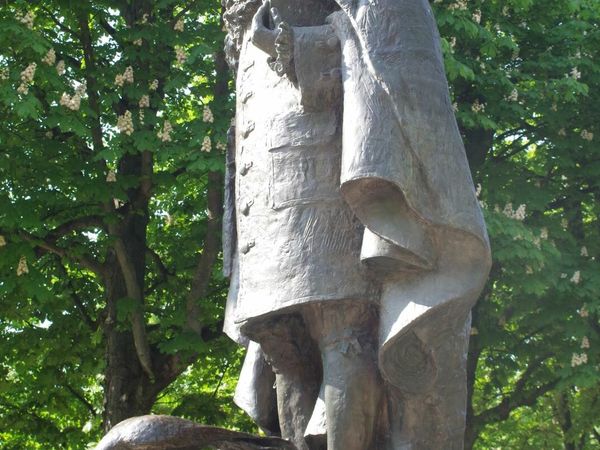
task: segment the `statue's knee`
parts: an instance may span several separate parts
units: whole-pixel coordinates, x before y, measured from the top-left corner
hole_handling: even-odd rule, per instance
[[[277,316],[267,322],[261,329],[254,332],[252,338],[260,343],[268,363],[272,366],[275,373],[298,373],[312,367],[316,364],[320,365],[318,350],[316,344],[312,339],[301,316],[296,314]]]
[[[377,352],[377,312],[373,306],[365,302],[344,301],[327,304],[315,305],[306,313],[306,322],[310,324],[310,332],[314,339],[318,342],[324,361],[332,354],[340,354],[350,358],[367,359],[375,359]]]

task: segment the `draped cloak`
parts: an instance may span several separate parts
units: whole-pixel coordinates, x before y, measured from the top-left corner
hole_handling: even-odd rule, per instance
[[[437,360],[451,357],[440,354],[439,349],[458,352],[459,366],[464,366],[469,311],[479,295],[487,278],[491,263],[489,243],[481,210],[477,201],[463,145],[450,101],[437,28],[427,0],[336,0],[343,12],[329,16],[342,48],[343,110],[342,149],[340,188],[343,197],[365,228],[360,259],[376,273],[381,283],[378,367],[385,380],[403,392],[414,393],[425,392],[436,384],[436,373],[445,365]],[[457,329],[464,338],[452,347],[444,344]],[[240,342],[243,338],[230,322],[226,331]]]
[[[374,265],[384,277],[380,317],[380,368],[387,381],[408,388],[402,380],[404,361],[399,357],[403,352],[403,337],[420,328],[442,332],[455,320],[464,319],[480,293],[487,278],[491,263],[489,243],[481,210],[477,201],[464,148],[450,101],[437,27],[427,0],[377,0],[365,1],[337,0],[349,20],[333,20],[342,44],[342,62],[344,101],[341,188],[343,196],[366,228],[361,257],[368,264]],[[409,276],[398,276],[407,264],[422,269]],[[424,382],[416,375],[415,384]]]

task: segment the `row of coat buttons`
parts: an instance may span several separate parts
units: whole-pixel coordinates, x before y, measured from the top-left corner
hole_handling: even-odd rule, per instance
[[[255,124],[253,121],[249,121],[241,134],[242,138],[246,139],[255,129]],[[247,254],[255,245],[255,240],[251,240],[241,245],[239,249],[242,254]],[[250,161],[241,166],[239,172],[240,176],[246,176],[250,170],[253,166],[253,162]],[[254,203],[254,200],[249,200],[251,201],[246,202],[244,206],[239,209],[243,216],[248,216],[250,212],[250,209]],[[244,103],[254,94],[251,92],[249,92],[243,96],[242,101]]]

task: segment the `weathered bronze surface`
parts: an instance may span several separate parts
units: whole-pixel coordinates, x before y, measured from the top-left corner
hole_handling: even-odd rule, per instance
[[[232,277],[224,330],[234,339],[249,348],[235,399],[264,429],[290,440],[300,449],[358,450],[379,449],[461,449],[465,422],[465,368],[471,309],[485,283],[490,265],[489,242],[449,98],[437,28],[427,0],[285,0],[227,0],[228,57],[236,73],[237,102],[234,138],[229,152],[224,249],[226,275]]]

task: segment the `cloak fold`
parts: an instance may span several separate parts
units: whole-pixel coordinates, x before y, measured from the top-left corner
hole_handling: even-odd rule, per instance
[[[337,0],[343,12],[329,16],[341,42],[344,101],[341,189],[343,196],[365,227],[361,259],[372,268],[382,283],[379,363],[383,375],[391,384],[409,392],[426,390],[428,384],[423,378],[429,370],[434,378],[435,355],[430,350],[441,346],[445,335],[462,327],[487,278],[491,262],[489,243],[482,214],[477,201],[463,145],[450,102],[437,28],[427,0]],[[406,373],[418,371],[419,363],[422,367],[421,375]]]

